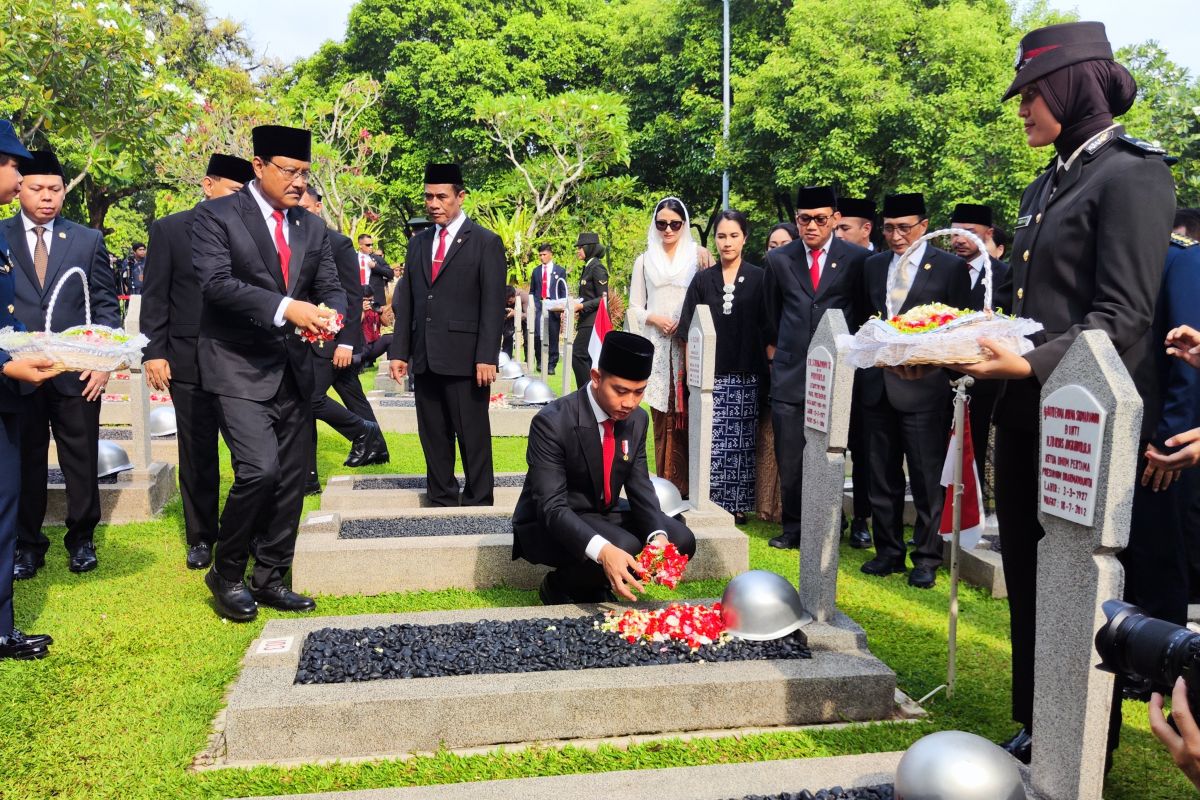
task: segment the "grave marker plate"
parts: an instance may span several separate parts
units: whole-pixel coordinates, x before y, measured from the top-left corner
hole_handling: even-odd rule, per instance
[[[805,426],[825,433],[829,432],[830,392],[833,358],[829,350],[821,345],[810,350],[807,358],[806,383]]]
[[[1096,398],[1082,386],[1071,384],[1054,391],[1042,402],[1041,453],[1041,481],[1040,504],[1043,512],[1089,527],[1094,519],[1097,479],[1103,456],[1103,434],[1107,413]]]
[[[693,326],[689,332],[687,344],[686,359],[686,369],[689,386],[699,387],[702,375],[703,357],[703,332],[699,327]]]

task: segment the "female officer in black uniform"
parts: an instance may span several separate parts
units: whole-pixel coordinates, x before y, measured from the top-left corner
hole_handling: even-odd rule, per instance
[[[0,349],[0,477],[0,659],[30,660],[45,657],[52,639],[47,635],[24,634],[13,626],[13,566],[16,542],[16,513],[20,487],[19,451],[20,385],[18,381],[36,385],[53,376],[53,362],[47,358],[13,360],[7,351]],[[30,153],[21,145],[10,122],[0,119],[0,205],[9,204],[16,196],[22,184],[17,158],[31,158]],[[5,240],[0,236],[0,329],[11,327],[18,330],[24,329],[13,314],[14,280]]]
[[[1004,99],[1020,94],[1019,112],[1030,147],[1053,144],[1056,154],[1047,168],[1024,192],[1014,235],[1011,270],[998,288],[995,305],[1043,323],[1044,330],[1033,337],[1035,348],[1022,357],[990,340],[980,342],[994,353],[993,359],[963,370],[976,377],[1008,379],[996,408],[995,493],[1005,577],[1009,591],[1013,684],[1013,718],[1024,727],[1005,747],[1024,762],[1029,760],[1032,724],[1037,544],[1045,533],[1038,522],[1039,390],[1080,332],[1095,328],[1107,333],[1139,388],[1147,371],[1153,372],[1151,324],[1174,212],[1174,185],[1161,150],[1128,136],[1112,119],[1131,108],[1137,86],[1128,71],[1115,61],[1102,23],[1080,22],[1048,26],[1025,35],[1018,51],[1017,74]],[[1155,429],[1151,403],[1147,403],[1142,439]]]

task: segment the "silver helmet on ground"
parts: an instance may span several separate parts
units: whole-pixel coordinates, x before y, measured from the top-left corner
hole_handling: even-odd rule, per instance
[[[894,788],[896,800],[1027,800],[1017,761],[999,746],[981,736],[961,731],[940,731],[924,737],[912,745],[902,757],[897,767]]]

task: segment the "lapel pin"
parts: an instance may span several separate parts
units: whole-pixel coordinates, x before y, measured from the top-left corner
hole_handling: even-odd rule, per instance
[[[461,244],[463,240],[460,238],[459,238],[455,240],[456,245],[457,244]]]
[[[929,270],[933,267],[930,263],[926,263],[923,267],[924,270]]]
[[[744,282],[744,276],[742,276],[738,278],[738,283]]]
[[[58,236],[61,239],[66,239],[68,235],[64,232],[59,231]]]
[[[837,263],[835,262],[830,264],[830,268],[834,268],[833,269],[837,268]]]
[[[15,311],[15,306],[11,304],[10,304],[7,309],[9,314],[13,314]]]
[[[622,440],[622,445],[623,461],[629,461],[629,443],[627,439]]]

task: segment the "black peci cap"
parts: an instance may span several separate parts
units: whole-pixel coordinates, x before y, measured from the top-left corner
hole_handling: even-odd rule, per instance
[[[875,203],[867,199],[851,198],[847,198],[843,197],[838,199],[838,204],[837,209],[843,217],[847,217],[860,218],[868,220],[874,220],[875,216]]]
[[[834,190],[828,186],[802,187],[798,192],[796,209],[837,208],[837,200]]]
[[[311,134],[308,130],[276,125],[264,125],[256,127],[252,130],[252,145],[254,155],[265,160],[277,156],[311,163]]]
[[[210,156],[205,175],[216,178],[222,178],[242,184],[246,184],[253,180],[255,176],[251,162],[236,156],[216,153]]]
[[[1102,22],[1085,21],[1057,24],[1037,29],[1025,35],[1018,46],[1015,65],[1016,75],[1001,101],[1014,97],[1022,88],[1064,67],[1090,60],[1113,60],[1113,51]]]
[[[885,196],[881,213],[883,218],[895,218],[914,215],[922,218],[926,217],[926,207],[922,193],[899,193]]]
[[[647,339],[638,335],[622,331],[612,330],[605,335],[597,368],[606,373],[626,380],[639,381],[648,379],[652,371],[654,351],[653,344]]]
[[[465,186],[461,169],[458,164],[448,163],[428,163],[424,175],[424,184],[429,185],[436,185],[447,184],[461,186]]]
[[[955,207],[951,216],[951,223],[963,223],[978,224],[987,227],[993,227],[993,213],[991,208],[987,205],[968,203],[958,203]]]
[[[21,160],[19,167],[22,174],[26,176],[41,175],[57,176],[61,178],[65,177],[63,169],[55,154],[50,150],[32,151],[31,158]]]
[[[578,236],[575,245],[576,248],[585,247],[589,245],[599,244],[600,240],[597,233],[581,232]]]

